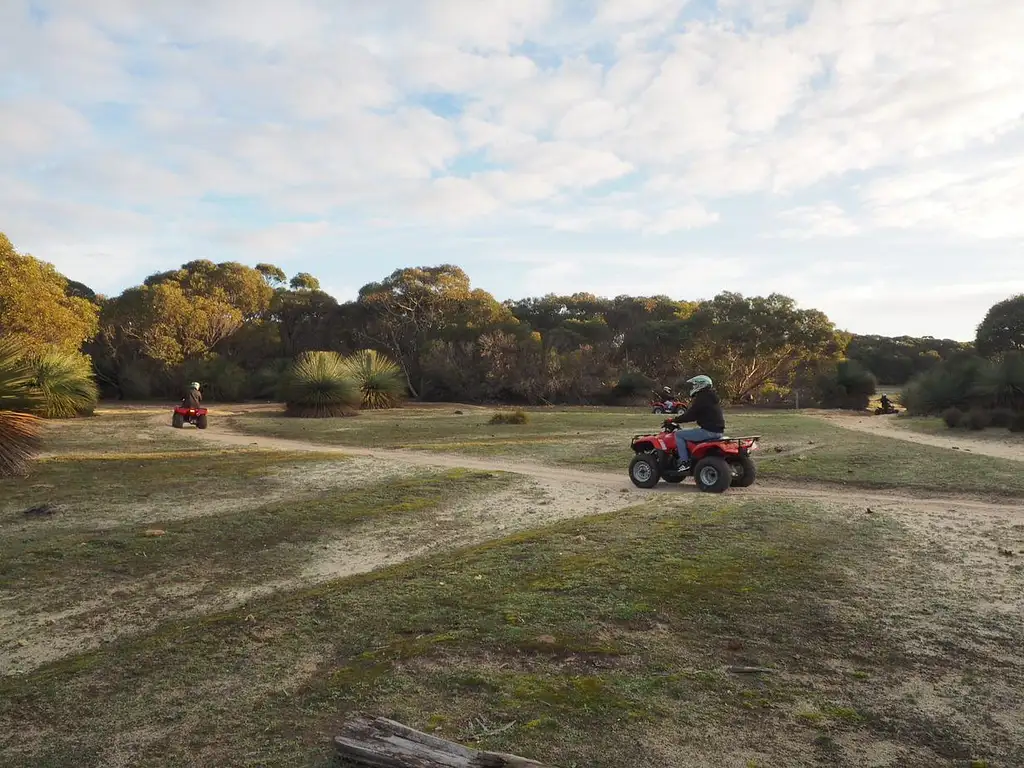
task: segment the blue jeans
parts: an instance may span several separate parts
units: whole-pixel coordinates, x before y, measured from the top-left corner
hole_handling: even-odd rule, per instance
[[[677,450],[679,454],[681,464],[688,460],[688,452],[686,442],[688,440],[694,441],[699,440],[719,439],[723,437],[723,433],[712,432],[699,428],[678,430],[674,433],[677,444]]]

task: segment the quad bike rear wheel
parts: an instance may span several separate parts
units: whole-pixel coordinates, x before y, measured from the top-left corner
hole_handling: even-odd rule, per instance
[[[653,410],[654,415],[655,414],[664,414],[665,412],[664,408],[660,406],[656,406]]]
[[[203,414],[197,417],[196,425],[198,429],[206,429],[208,425],[208,418],[207,414]]]
[[[629,475],[631,480],[636,487],[647,489],[654,488],[657,484],[660,478],[660,470],[658,466],[657,459],[652,454],[637,454],[632,460],[629,466]]]
[[[694,468],[694,478],[700,491],[714,493],[722,493],[731,486],[733,478],[732,468],[726,460],[718,456],[709,456],[700,460]]]
[[[756,466],[752,459],[748,457],[742,457],[731,463],[732,477],[731,483],[732,487],[749,487],[754,483],[756,476]]]
[[[172,417],[172,427],[181,429],[184,425],[184,417],[178,413],[174,413]]]

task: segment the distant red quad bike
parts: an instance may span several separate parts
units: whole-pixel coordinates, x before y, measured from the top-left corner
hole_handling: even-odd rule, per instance
[[[704,492],[721,493],[731,487],[748,487],[754,483],[756,476],[756,467],[749,454],[758,449],[760,436],[729,437],[713,440],[687,443],[690,459],[690,469],[680,472],[677,467],[678,459],[675,432],[679,427],[667,421],[660,434],[634,436],[630,444],[635,454],[629,466],[629,476],[635,486],[647,489],[655,487],[660,480],[677,484],[692,475],[698,488]]]
[[[687,406],[686,402],[678,400],[661,401],[655,400],[649,403],[653,414],[672,414],[681,413],[686,410]]]
[[[191,408],[184,405],[179,405],[174,410],[172,418],[172,427],[181,429],[187,423],[195,426],[199,429],[206,429],[208,424],[208,409],[204,408]]]

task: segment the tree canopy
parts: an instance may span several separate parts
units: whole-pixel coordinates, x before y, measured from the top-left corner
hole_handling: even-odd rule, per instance
[[[26,254],[18,253],[8,238],[0,232],[0,335],[13,341],[32,352],[42,352],[48,349],[76,351],[97,332],[99,308],[94,301],[96,295],[79,283],[72,284],[50,264]]]
[[[979,353],[987,357],[991,357],[1014,351],[1024,351],[1024,293],[997,303],[990,309],[977,329],[976,346]]]

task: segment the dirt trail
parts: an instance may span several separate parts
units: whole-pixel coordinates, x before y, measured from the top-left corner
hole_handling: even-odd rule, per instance
[[[370,457],[386,462],[418,467],[478,469],[484,471],[499,471],[525,475],[554,491],[555,503],[566,502],[565,496],[574,497],[581,486],[617,493],[621,498],[620,507],[635,503],[653,494],[671,493],[676,498],[696,497],[699,493],[694,486],[687,484],[676,486],[661,485],[649,491],[638,489],[631,484],[625,472],[615,474],[572,469],[554,465],[506,460],[495,457],[479,458],[456,454],[409,451],[389,452],[353,446],[326,445],[291,439],[240,434],[219,423],[202,432],[196,431],[202,438],[233,446],[282,451],[308,451]],[[923,498],[918,495],[864,491],[859,489],[855,491],[806,485],[792,486],[759,484],[750,489],[730,489],[729,496],[785,498],[849,504],[898,505],[905,509],[951,511],[955,509],[1002,517],[1011,516],[1017,518],[1024,516],[1024,504],[1017,502],[993,502],[944,497]],[[558,491],[566,486],[574,486],[568,494]]]
[[[1024,462],[1024,442],[1010,438],[1004,440],[992,439],[981,439],[965,435],[953,436],[921,433],[900,427],[894,420],[895,416],[868,416],[857,414],[828,411],[807,411],[809,415],[837,426],[850,430],[887,437],[913,443]]]

